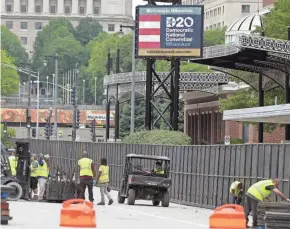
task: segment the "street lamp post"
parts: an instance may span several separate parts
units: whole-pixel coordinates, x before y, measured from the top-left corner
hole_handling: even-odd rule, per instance
[[[48,96],[49,90],[49,86],[48,82],[49,76],[46,76],[46,92],[47,104],[48,102]]]
[[[39,74],[39,70],[37,73],[37,113],[36,117],[37,121],[36,126],[36,136],[37,140],[39,137],[39,107],[40,103],[39,105],[40,101],[39,102],[40,98],[40,83]]]
[[[28,106],[27,111],[28,111],[27,114],[27,138],[30,139],[30,127],[31,129],[30,123],[31,119],[30,120],[31,114],[31,75],[29,72],[28,79],[28,99],[27,108]],[[28,121],[29,119],[30,121]]]
[[[83,95],[82,98],[83,96],[83,104],[85,104],[85,80],[83,80],[83,93],[82,91]]]
[[[135,34],[133,33],[132,51],[132,76],[131,93],[131,114],[130,129],[130,133],[134,133],[134,129],[135,113],[135,74],[136,70],[135,65]],[[134,31],[135,30],[135,26],[128,26],[120,25],[120,30],[119,35],[121,36],[124,34],[122,30],[122,28],[129,28]]]
[[[94,101],[95,106],[96,104],[96,91],[97,81],[97,77],[95,77],[95,81],[94,92],[94,98],[95,96]]]

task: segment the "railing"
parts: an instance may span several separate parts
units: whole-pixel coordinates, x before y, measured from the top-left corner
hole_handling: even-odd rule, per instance
[[[102,157],[107,158],[110,168],[110,184],[113,189],[119,189],[122,178],[126,155],[130,153],[149,155],[161,155],[168,156],[171,160],[171,176],[173,181],[173,185],[170,191],[171,195],[171,200],[182,204],[213,208],[231,201],[229,190],[231,183],[236,180],[241,181],[244,185],[246,191],[250,185],[262,179],[279,178],[281,182],[279,188],[286,196],[290,196],[290,169],[289,165],[290,157],[290,144],[267,144],[237,145],[181,146],[147,145],[133,145],[118,143],[97,143],[53,141],[37,140],[30,140],[31,152],[45,152],[50,154],[52,162],[52,167],[60,166],[66,170],[71,169],[77,165],[77,160],[81,158],[81,154],[85,149],[97,165]],[[149,166],[142,165],[147,168]]]

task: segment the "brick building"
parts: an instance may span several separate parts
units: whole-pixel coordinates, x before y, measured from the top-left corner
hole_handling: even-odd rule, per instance
[[[184,131],[192,140],[192,144],[196,145],[211,144],[218,144],[224,142],[225,136],[229,136],[233,139],[238,139],[244,143],[258,143],[258,133],[257,126],[255,125],[240,122],[230,121],[224,121],[222,112],[219,109],[219,98],[224,98],[238,90],[249,87],[247,85],[230,82],[229,84],[220,86],[219,92],[216,96],[205,92],[198,91],[188,92],[183,95],[184,107]],[[278,128],[271,132],[264,132],[264,143],[279,143],[285,139],[284,130],[283,128]]]

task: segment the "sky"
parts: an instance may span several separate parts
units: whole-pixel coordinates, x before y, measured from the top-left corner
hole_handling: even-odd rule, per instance
[[[134,19],[135,17],[135,9],[137,5],[143,5],[147,4],[147,1],[139,0],[132,0],[133,2],[132,12]]]

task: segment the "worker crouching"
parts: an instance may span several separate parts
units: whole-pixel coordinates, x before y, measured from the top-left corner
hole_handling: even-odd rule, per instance
[[[232,196],[232,204],[236,204],[240,205],[242,201],[243,188],[243,184],[239,181],[235,181],[231,184],[230,189],[230,193]]]
[[[258,202],[265,201],[265,199],[269,198],[273,191],[276,195],[277,195],[281,197],[283,199],[289,202],[290,202],[290,199],[287,199],[282,192],[279,191],[277,187],[279,186],[279,181],[276,177],[275,179],[267,180],[260,181],[252,185],[247,191],[245,199],[246,199],[245,204],[245,209],[244,207],[247,224],[248,222],[248,218],[250,211],[252,211],[253,223],[253,227],[257,227],[257,210]]]

